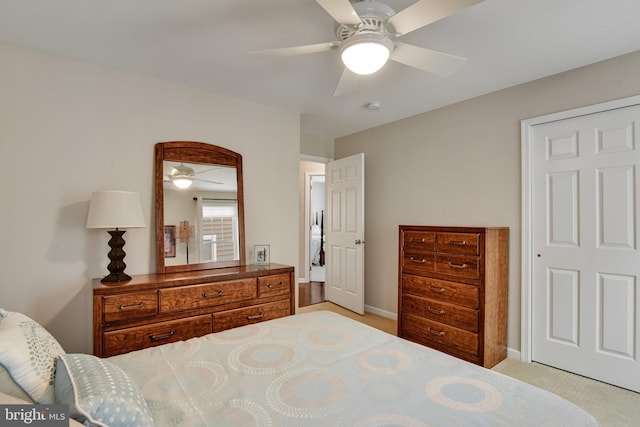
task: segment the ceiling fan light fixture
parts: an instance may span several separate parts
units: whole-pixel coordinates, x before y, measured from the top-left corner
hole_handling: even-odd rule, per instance
[[[354,73],[361,75],[366,75],[374,73],[382,68],[388,60],[393,49],[393,44],[388,37],[383,34],[375,32],[362,32],[351,37],[343,43],[341,50],[341,58],[345,66]]]
[[[193,181],[190,179],[186,177],[175,177],[171,180],[175,186],[180,189],[185,189],[191,186]]]

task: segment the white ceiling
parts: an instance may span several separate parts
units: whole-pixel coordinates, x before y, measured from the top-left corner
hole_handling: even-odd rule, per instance
[[[247,51],[335,41],[334,20],[313,0],[0,0],[0,41],[53,53],[202,88],[235,97],[277,106],[301,113],[301,132],[326,137],[338,137],[524,82],[554,74],[640,49],[640,0],[489,0],[402,37],[403,42],[468,58],[465,68],[448,78],[438,77],[391,61],[379,73],[361,78],[356,92],[337,97],[332,95],[343,69],[337,51],[276,59],[258,59],[247,56]],[[383,0],[398,12],[416,0]],[[364,106],[373,100],[383,104],[379,111],[370,111]]]

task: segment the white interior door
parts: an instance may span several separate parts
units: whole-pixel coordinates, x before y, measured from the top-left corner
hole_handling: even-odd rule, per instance
[[[640,120],[640,107],[638,105],[531,126],[531,240],[531,317],[532,332],[531,352],[532,360],[640,392],[640,364],[638,357],[640,338],[640,296],[638,290],[638,278],[640,274],[640,257],[637,228],[640,219],[638,211],[639,190],[638,171],[640,156],[635,138]]]
[[[364,152],[356,155],[334,161],[327,164],[325,174],[326,199],[327,213],[325,219],[326,246],[325,255],[325,281],[326,299],[359,314],[364,314]]]

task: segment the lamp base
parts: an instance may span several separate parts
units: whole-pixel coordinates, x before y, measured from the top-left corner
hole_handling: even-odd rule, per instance
[[[125,242],[122,236],[127,230],[120,230],[116,228],[116,230],[107,232],[112,236],[108,243],[111,249],[108,254],[110,261],[107,267],[110,274],[103,278],[100,282],[106,283],[121,282],[131,280],[130,276],[124,273],[126,266],[123,260],[126,255],[123,249]]]

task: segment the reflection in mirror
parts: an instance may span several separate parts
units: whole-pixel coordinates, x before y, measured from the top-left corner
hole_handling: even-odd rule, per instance
[[[187,141],[156,143],[155,153],[156,239],[157,244],[156,259],[157,273],[172,273],[244,265],[245,259],[243,188],[242,181],[242,156],[230,150],[210,144]]]
[[[195,264],[239,260],[237,180],[235,167],[205,165],[181,162],[163,161],[163,169],[165,244],[165,266]]]

